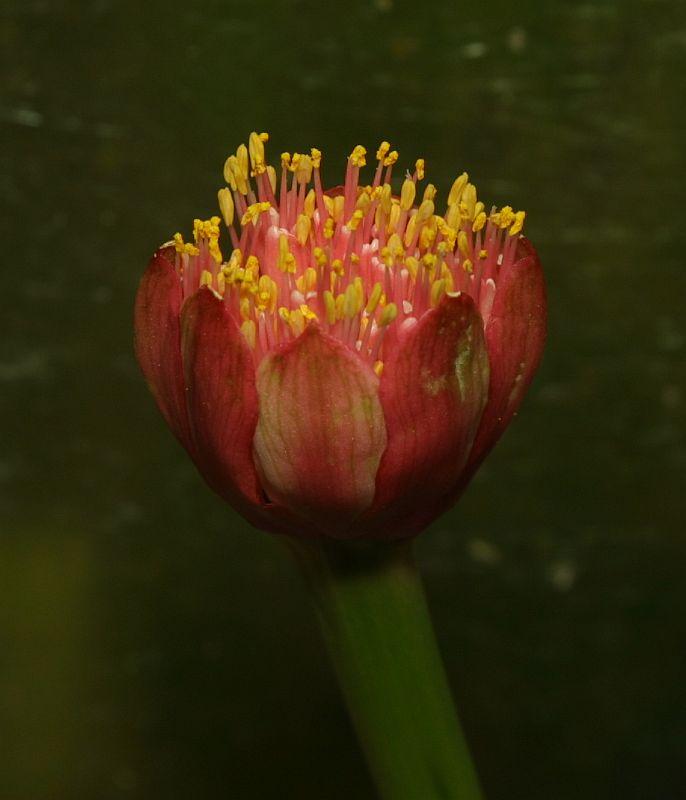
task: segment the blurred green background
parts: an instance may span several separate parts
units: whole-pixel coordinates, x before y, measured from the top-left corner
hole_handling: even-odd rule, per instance
[[[131,357],[131,310],[136,284],[155,245],[214,210],[223,160],[253,129],[271,132],[270,154],[316,145],[325,151],[325,175],[335,182],[353,145],[390,139],[407,165],[422,155],[443,196],[457,172],[467,168],[486,200],[528,209],[527,232],[538,247],[549,281],[550,333],[545,361],[522,411],[459,505],[424,534],[418,549],[445,661],[489,800],[666,799],[686,797],[686,541],[684,537],[686,342],[683,190],[686,173],[686,16],[680,0],[618,0],[463,3],[356,0],[337,3],[10,0],[2,10],[1,186],[4,211],[0,357],[0,798],[8,800],[231,798],[287,800],[373,798],[371,783],[345,715],[305,591],[281,544],[251,528],[210,493],[161,420]]]

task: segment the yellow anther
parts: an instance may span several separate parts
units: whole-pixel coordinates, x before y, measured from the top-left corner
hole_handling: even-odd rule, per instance
[[[298,160],[295,170],[295,174],[298,184],[307,184],[310,180],[312,175],[313,163],[309,155],[301,154]]]
[[[180,254],[184,252],[185,245],[183,238],[182,233],[176,232],[173,237],[174,247],[176,252]]]
[[[393,233],[388,240],[387,245],[394,257],[402,257],[406,254],[400,237],[397,233]]]
[[[339,320],[343,319],[345,315],[345,295],[341,293],[335,297],[335,305],[336,319]]]
[[[473,273],[473,265],[470,259],[466,259],[462,262],[462,266],[463,270],[469,274]]]
[[[372,201],[377,201],[381,198],[383,190],[383,186],[378,186],[373,188],[370,195]]]
[[[290,168],[291,159],[291,155],[287,152],[282,152],[280,158],[282,167],[286,169]]]
[[[303,275],[303,281],[304,287],[306,292],[310,292],[314,290],[317,284],[318,274],[316,270],[312,267],[308,267],[305,271]]]
[[[224,164],[223,171],[224,178],[227,184],[229,184],[233,191],[237,190],[237,185],[235,177],[235,170],[237,167],[237,160],[235,156],[231,155],[226,160]]]
[[[440,230],[450,250],[454,249],[455,244],[457,239],[458,231],[446,224]]]
[[[208,247],[210,254],[217,264],[221,264],[223,259],[221,251],[218,244],[218,239],[214,238],[210,238]]]
[[[326,318],[326,320],[329,325],[335,324],[336,320],[336,304],[332,291],[326,290],[323,292],[323,296]]]
[[[291,316],[291,312],[288,308],[281,306],[283,307],[279,307],[278,312],[279,315],[282,320],[287,323],[290,323]]]
[[[267,165],[266,170],[267,170],[267,174],[272,191],[272,192],[276,192],[276,182],[277,180],[276,175],[276,171],[274,167],[270,165]]]
[[[360,256],[357,254],[353,252],[350,256],[350,260],[352,264],[356,265],[360,263]]]
[[[445,220],[448,226],[454,229],[460,228],[461,220],[461,216],[460,211],[459,204],[456,203],[449,206],[447,213],[445,215]]]
[[[212,287],[213,279],[212,273],[207,270],[203,270],[201,274],[200,281],[200,286],[207,286]]]
[[[458,249],[465,257],[469,257],[471,254],[471,249],[469,245],[469,241],[466,233],[461,229],[458,234],[457,241]]]
[[[300,214],[297,219],[295,227],[295,235],[299,244],[304,246],[306,243],[310,234],[311,226],[311,218],[305,214]]]
[[[319,247],[315,247],[313,253],[315,262],[320,269],[326,266],[328,262],[328,258],[326,253],[323,249]]]
[[[311,148],[311,156],[312,166],[317,169],[319,169],[321,164],[322,153],[319,149],[315,148]]]
[[[251,279],[253,275],[256,276],[259,274],[259,261],[258,257],[254,255],[249,255],[245,263],[246,276],[246,280]]]
[[[432,200],[424,200],[419,207],[416,217],[417,217],[416,224],[421,224],[427,221],[434,213],[434,204]]]
[[[237,190],[243,195],[247,194],[248,189],[247,180],[247,169],[244,175],[240,164],[239,159],[236,155],[232,155],[227,158],[224,167],[224,175],[225,179],[230,186],[232,190]]]
[[[371,195],[364,190],[357,199],[356,204],[356,210],[360,210],[365,216],[371,205]]]
[[[245,144],[240,144],[236,151],[236,156],[239,170],[245,179],[247,180],[249,172],[249,156],[248,149]]]
[[[474,212],[474,216],[475,218],[481,213],[485,210],[485,206],[483,202],[479,201],[475,204]]]
[[[345,295],[344,314],[348,319],[352,319],[358,312],[358,299],[356,290],[353,284],[349,284],[346,288]]]
[[[291,311],[290,320],[291,327],[293,331],[296,336],[300,335],[304,331],[305,325],[305,318],[300,308],[298,308]]]
[[[196,243],[202,240],[207,239],[207,240],[218,239],[220,233],[219,229],[220,217],[214,216],[207,220],[194,219],[193,233]]]
[[[384,166],[390,166],[394,165],[397,161],[399,157],[398,151],[394,150],[388,154],[384,160]]]
[[[435,185],[428,183],[424,191],[423,198],[424,201],[429,200],[434,201],[437,191]]]
[[[335,224],[334,220],[332,217],[328,217],[325,222],[323,231],[325,239],[330,239],[334,236]]]
[[[266,170],[265,160],[264,141],[257,132],[251,132],[249,139],[249,150],[250,160],[255,175],[263,174]]]
[[[291,255],[289,247],[288,236],[285,234],[280,234],[279,239],[279,255],[277,265],[280,270],[284,272],[287,271],[288,259]]]
[[[383,371],[384,363],[383,361],[379,360],[377,360],[374,364],[373,369],[378,378],[379,377],[380,377]]]
[[[430,301],[432,306],[436,306],[445,292],[445,280],[441,279],[433,282],[431,286]]]
[[[301,304],[298,308],[306,321],[314,321],[318,320],[317,314],[305,304]]]
[[[422,258],[422,263],[427,270],[428,270],[430,274],[434,271],[437,262],[437,258],[435,254],[431,253],[426,253]]]
[[[463,191],[469,180],[468,174],[464,171],[454,182],[448,196],[448,205],[452,206],[460,202]]]
[[[356,145],[353,150],[349,157],[350,163],[355,167],[364,167],[366,164],[366,148],[360,145]]]
[[[362,310],[365,304],[364,301],[364,284],[362,279],[360,276],[356,276],[353,281],[353,286],[355,290],[356,295],[356,299],[358,312]]]
[[[379,206],[387,215],[390,213],[392,204],[392,188],[390,184],[384,184],[381,193],[379,201]]]
[[[479,258],[479,259],[483,260],[487,258],[488,257],[488,253],[486,249],[481,249],[478,254]]]
[[[233,250],[226,267],[230,270],[234,268],[234,270],[241,266],[242,260],[242,251],[237,248]]]
[[[446,293],[452,292],[454,289],[454,280],[452,272],[445,262],[441,265],[441,270],[440,272],[442,280],[443,278]]]
[[[258,284],[258,290],[256,294],[255,301],[258,310],[263,311],[268,310],[273,313],[276,297],[276,286],[270,277],[266,275],[262,275],[259,279]]]
[[[381,249],[379,253],[379,257],[382,262],[385,266],[389,267],[393,265],[393,257],[390,249],[387,245]]]
[[[344,267],[342,259],[334,259],[331,263],[331,269],[333,274],[338,275],[342,275],[344,271]]]
[[[522,231],[526,214],[524,211],[519,211],[515,213],[515,220],[512,225],[510,229],[509,234],[512,236],[519,234]]]
[[[467,219],[474,220],[476,202],[477,202],[476,188],[474,184],[471,183],[467,183],[464,188],[462,195],[461,202],[465,207],[467,214]]]
[[[401,210],[408,211],[412,208],[416,193],[416,187],[414,182],[407,178],[403,183],[401,190],[400,205]]]
[[[234,202],[232,194],[228,188],[224,187],[218,191],[218,202],[222,216],[227,227],[231,227],[234,219]]]
[[[387,232],[391,233],[396,231],[401,212],[400,206],[398,202],[393,202],[391,208],[387,228]]]
[[[376,160],[383,160],[386,156],[390,149],[390,143],[386,141],[382,141],[377,150],[376,155]]]
[[[382,328],[392,323],[397,317],[398,312],[397,307],[395,303],[389,303],[383,310],[380,315],[379,324]]]
[[[302,155],[297,152],[293,154],[290,164],[289,169],[292,173],[296,171]]]
[[[219,270],[215,278],[217,289],[220,295],[223,295],[225,291],[226,281],[223,271]]]
[[[423,180],[425,173],[425,160],[422,158],[418,158],[415,164],[415,168],[417,175],[417,180]]]
[[[476,216],[473,223],[472,228],[473,232],[477,232],[483,229],[487,221],[487,217],[484,211],[480,211]]]
[[[502,229],[508,228],[515,220],[515,215],[513,210],[511,206],[505,206],[500,210],[499,219],[499,227]]]
[[[334,198],[333,209],[332,217],[336,223],[342,222],[344,209],[345,205],[345,199],[343,195],[339,195]]]
[[[334,209],[334,198],[327,195],[323,195],[324,204],[328,214],[333,217]]]
[[[353,214],[351,218],[347,224],[348,229],[352,231],[356,231],[364,218],[364,212],[358,209],[353,212]]]
[[[371,315],[375,312],[380,300],[382,292],[382,288],[381,283],[377,282],[374,286],[369,296],[365,310],[367,314]]]
[[[241,325],[240,330],[250,347],[254,349],[256,342],[256,327],[255,322],[251,319],[247,319]]]
[[[239,311],[240,315],[243,320],[247,320],[251,318],[251,303],[249,297],[242,297],[239,303]]]
[[[415,214],[410,217],[404,233],[404,243],[406,247],[409,247],[415,238],[417,230],[417,215]]]
[[[252,222],[256,226],[258,218],[261,214],[266,212],[271,208],[271,204],[267,201],[255,203],[247,207],[246,211],[241,219],[241,226],[245,227],[248,223]]]
[[[405,259],[405,265],[412,279],[416,279],[419,263],[416,257],[410,256]]]
[[[310,189],[304,200],[304,213],[311,217],[313,216],[316,204],[316,195],[314,189]]]

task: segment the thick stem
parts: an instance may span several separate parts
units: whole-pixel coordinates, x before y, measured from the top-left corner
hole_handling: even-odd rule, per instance
[[[292,544],[313,593],[320,622],[352,717],[380,793],[384,800],[481,800],[478,782],[455,711],[434,635],[422,587],[408,544],[352,544],[333,541],[324,543],[301,540]]]

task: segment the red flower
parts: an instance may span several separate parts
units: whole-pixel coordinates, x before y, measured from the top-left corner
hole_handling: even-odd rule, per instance
[[[224,166],[228,187],[219,191],[220,206],[234,250],[225,262],[220,250],[220,217],[194,223],[195,244],[185,244],[180,234],[155,254],[141,282],[135,308],[136,355],[167,424],[192,457],[208,484],[258,528],[300,536],[395,538],[413,536],[454,503],[519,406],[539,362],[545,337],[546,313],[543,275],[534,248],[520,233],[525,215],[508,207],[487,214],[465,173],[453,183],[444,217],[435,214],[435,188],[428,184],[421,202],[415,203],[418,181],[423,178],[423,160],[404,182],[399,199],[392,196],[389,179],[398,154],[382,142],[372,185],[359,187],[359,171],[365,164],[365,148],[356,147],[348,160],[345,185],[329,192],[322,191],[319,150],[308,156],[283,154],[280,184],[264,159],[264,135],[251,134],[249,149],[242,145]],[[234,227],[234,211],[239,210],[241,229]]]

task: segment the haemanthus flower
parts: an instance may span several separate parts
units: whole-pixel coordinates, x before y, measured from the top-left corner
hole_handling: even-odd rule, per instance
[[[545,336],[545,295],[541,268],[533,246],[521,234],[525,214],[507,207],[486,209],[465,173],[453,182],[443,216],[438,213],[435,186],[418,187],[424,176],[423,159],[404,180],[398,197],[393,194],[390,177],[399,154],[383,141],[370,185],[359,181],[367,151],[357,145],[348,159],[344,185],[325,192],[321,176],[321,151],[281,156],[281,177],[265,161],[266,134],[254,134],[225,163],[226,186],[217,195],[226,231],[222,234],[220,217],[194,221],[194,243],[185,243],[180,233],[156,252],[141,282],[135,308],[136,355],[165,419],[210,486],[260,529],[306,536],[397,538],[412,536],[452,505],[517,410],[539,362]],[[225,259],[219,239],[229,237],[232,249]]]

